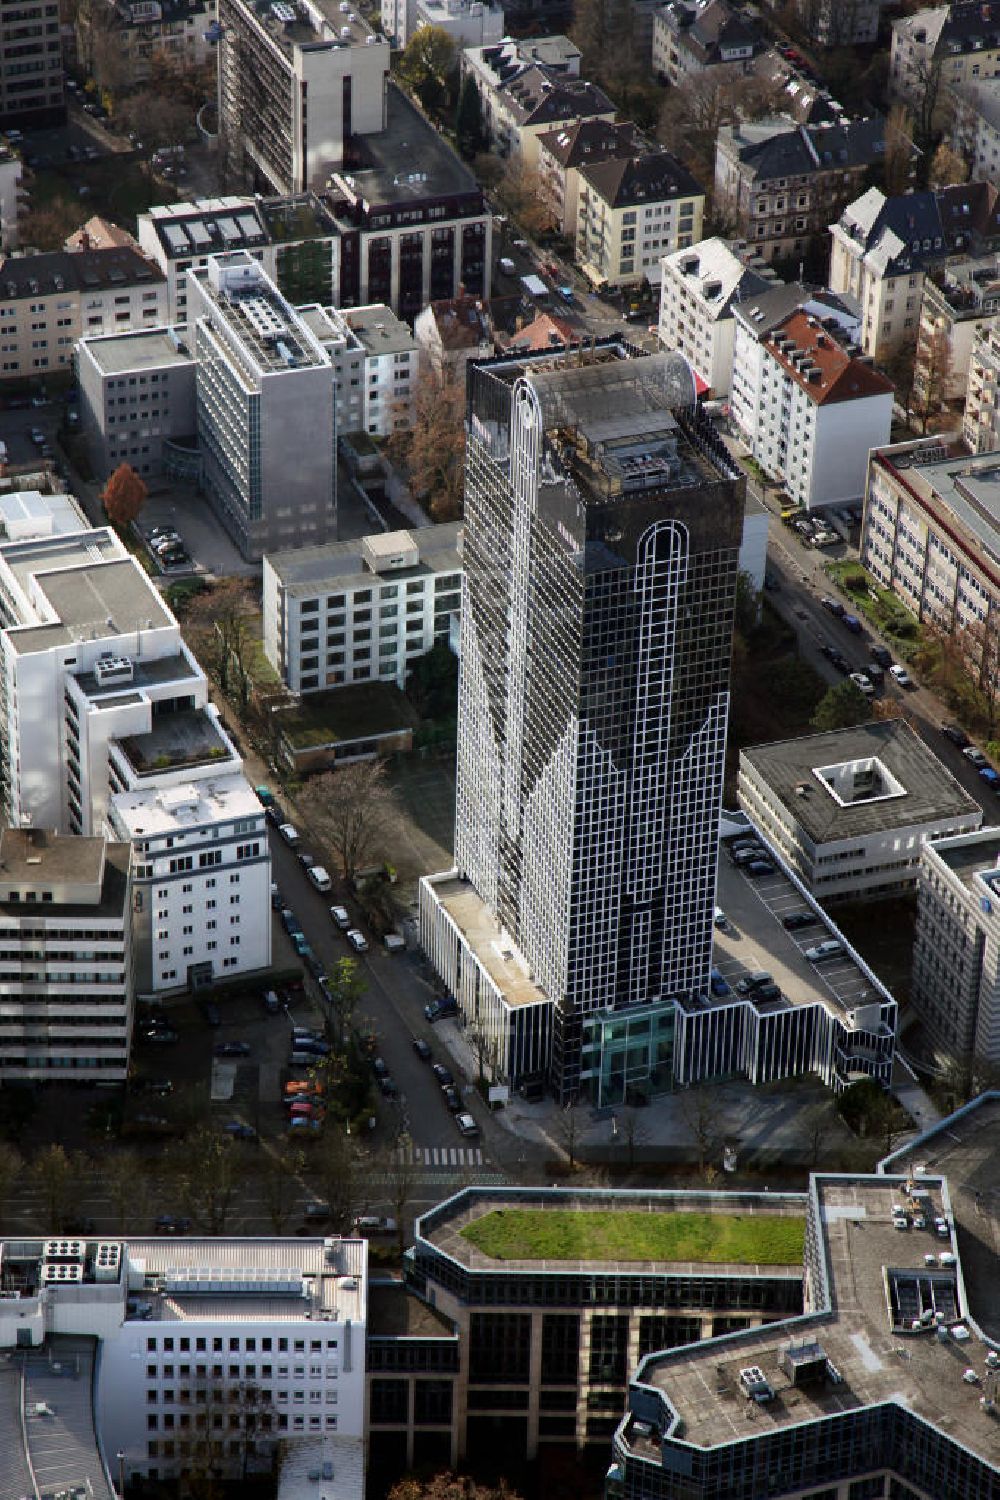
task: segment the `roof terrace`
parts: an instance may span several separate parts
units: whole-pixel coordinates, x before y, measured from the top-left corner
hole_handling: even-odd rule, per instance
[[[220,765],[237,760],[234,747],[212,718],[202,710],[182,710],[153,716],[151,729],[147,733],[123,737],[117,742],[137,778],[158,775],[166,770],[187,769],[203,765]]]

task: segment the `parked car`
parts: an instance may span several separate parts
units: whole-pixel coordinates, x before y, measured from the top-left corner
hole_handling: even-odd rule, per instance
[[[978,774],[993,791],[1000,790],[1000,773],[991,767],[979,768]]]
[[[179,1042],[179,1034],[174,1030],[166,1028],[152,1028],[143,1033],[143,1040],[150,1044],[165,1045]]]
[[[205,999],[199,1002],[199,1007],[205,1021],[209,1026],[214,1028],[220,1026],[222,1018],[218,1007],[213,1001]]]
[[[731,993],[731,989],[725,978],[717,967],[713,967],[711,970],[710,982],[713,995],[722,997]]]
[[[346,908],[341,905],[334,905],[330,907],[330,914],[334,922],[339,929],[346,931],[350,928],[351,922],[350,916]]]
[[[270,824],[279,829],[286,820],[284,812],[279,803],[275,801],[265,809],[265,817]]]
[[[390,1076],[386,1075],[378,1080],[378,1086],[383,1096],[390,1099],[395,1099],[398,1095],[398,1090],[394,1081]]]
[[[424,1007],[424,1015],[427,1020],[433,1023],[444,1018],[457,1014],[458,1007],[454,997],[446,996],[439,1000],[432,1001]]]
[[[281,912],[280,920],[286,932],[289,936],[302,932],[301,924],[293,911],[289,908],[283,908]]]
[[[862,633],[862,625],[860,619],[855,615],[845,612],[840,617],[843,624],[852,634],[859,635]]]
[[[961,750],[965,750],[971,744],[969,738],[959,726],[951,723],[945,723],[940,726],[942,734]]]
[[[271,882],[270,891],[271,906],[273,910],[281,911],[283,904],[283,897],[279,887],[275,882]]]
[[[305,1220],[313,1222],[323,1222],[329,1219],[330,1215],[329,1203],[318,1200],[312,1200],[305,1205],[303,1216]]]
[[[770,983],[758,987],[754,992],[754,999],[762,1001],[773,1001],[781,998],[781,991],[778,985]]]
[[[330,875],[322,865],[313,865],[307,872],[307,876],[314,887],[321,892],[328,892],[332,887],[332,881]]]
[[[174,1086],[172,1080],[151,1078],[135,1080],[132,1086],[135,1091],[147,1093],[158,1096],[166,1096],[172,1094]]]
[[[823,597],[820,602],[822,606],[838,618],[843,616],[845,612],[845,607],[840,601],[829,597]]]
[[[755,971],[742,976],[737,982],[735,986],[736,993],[742,996],[750,994],[763,985],[773,982],[773,977],[768,971]]]
[[[280,825],[278,830],[281,837],[289,846],[294,847],[301,841],[299,833],[291,823],[285,823]]]
[[[250,1043],[246,1041],[235,1040],[218,1043],[213,1050],[215,1056],[220,1058],[241,1057],[249,1056],[252,1050]]]
[[[455,1115],[455,1122],[461,1134],[467,1137],[479,1136],[479,1128],[473,1116],[467,1112],[463,1112]]]
[[[309,1038],[295,1039],[294,1044],[295,1051],[308,1053],[311,1057],[327,1057],[331,1051],[329,1043],[318,1037]]]
[[[304,871],[308,874],[316,864],[315,858],[310,852],[302,850],[298,853],[297,857],[300,864]]]
[[[311,948],[304,934],[301,929],[290,934],[292,942],[298,956],[303,957],[312,952]]]
[[[397,1232],[397,1221],[389,1216],[359,1215],[353,1219],[354,1232],[364,1237],[380,1234],[392,1234]]]
[[[240,1121],[229,1121],[224,1124],[223,1132],[235,1139],[254,1142],[257,1138],[257,1132],[252,1126]]]
[[[456,1088],[452,1086],[447,1086],[442,1091],[443,1096],[446,1107],[451,1113],[456,1114],[462,1111],[462,1104],[460,1096]]]
[[[420,1060],[425,1062],[430,1061],[433,1055],[432,1050],[427,1042],[420,1038],[415,1038],[413,1042],[413,1049]]]
[[[962,753],[971,763],[974,766],[978,769],[988,766],[989,762],[986,756],[979,748],[967,743]]]
[[[788,930],[792,931],[817,924],[819,919],[816,914],[810,911],[797,911],[788,914],[782,919],[784,927]]]
[[[866,698],[874,696],[874,687],[871,681],[865,672],[861,671],[857,671],[849,673],[849,678]]]
[[[804,950],[804,957],[810,962],[815,964],[841,956],[844,952],[844,944],[838,939],[828,939],[817,945]]]
[[[450,1086],[454,1084],[454,1077],[450,1070],[441,1063],[433,1063],[431,1070],[434,1076],[442,1088]]]
[[[890,674],[899,686],[905,688],[913,686],[913,681],[907,669],[901,665],[897,664],[892,664],[888,669]]]
[[[769,860],[762,857],[751,861],[743,867],[746,874],[753,879],[760,878],[773,874],[776,866]]]
[[[872,645],[870,649],[870,653],[873,660],[879,665],[886,669],[892,667],[892,658],[891,653],[888,648],[880,645]]]
[[[389,1075],[389,1070],[388,1065],[382,1057],[377,1056],[372,1059],[372,1068],[377,1078]]]
[[[354,950],[359,953],[364,953],[368,951],[368,943],[362,932],[355,928],[350,928],[346,933],[347,940]]]
[[[192,1226],[192,1221],[188,1217],[169,1214],[161,1214],[154,1220],[154,1228],[157,1233],[170,1234],[181,1234],[189,1232]]]

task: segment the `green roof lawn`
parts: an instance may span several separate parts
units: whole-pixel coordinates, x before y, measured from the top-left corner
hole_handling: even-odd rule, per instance
[[[467,1225],[460,1233],[485,1255],[500,1260],[560,1260],[697,1262],[784,1265],[802,1263],[806,1222],[802,1216],[715,1214],[682,1211],[642,1212],[603,1210],[562,1211],[504,1209],[491,1212]]]

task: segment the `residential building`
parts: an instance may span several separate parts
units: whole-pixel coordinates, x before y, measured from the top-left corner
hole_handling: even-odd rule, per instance
[[[951,110],[950,143],[954,151],[967,163],[970,181],[996,182],[1000,176],[1000,75],[958,85],[950,90]]]
[[[122,1083],[127,1078],[132,1017],[132,989],[130,845],[99,838],[73,838],[35,828],[0,829],[0,929],[6,967],[0,982],[0,1081]]]
[[[484,47],[498,43],[503,39],[505,30],[505,14],[502,7],[487,0],[407,0],[406,8],[414,10],[414,24],[405,37],[395,39],[395,46],[405,46],[414,31],[423,26],[433,26],[442,30],[451,38],[458,51],[471,47]],[[398,9],[404,9],[401,2]]]
[[[623,1004],[672,1028],[673,997],[708,989],[731,633],[743,512],[743,481],[695,408],[692,376],[676,355],[636,356],[628,343],[612,337],[587,350],[509,356],[470,366],[457,776],[456,871],[421,882],[421,942],[469,1020],[486,1027],[506,1077],[548,1074],[559,1097],[572,1099],[600,1065],[602,1026]],[[638,823],[628,813],[638,798],[645,810]],[[543,566],[548,587],[534,587]]]
[[[717,135],[715,167],[715,204],[734,232],[756,248],[769,261],[802,257],[812,236],[826,232],[827,226],[861,188],[872,168],[880,165],[884,152],[884,119],[876,117],[800,126],[789,115],[721,126]]]
[[[196,365],[180,332],[169,327],[84,337],[77,344],[75,363],[82,434],[88,438],[94,473],[104,478],[124,461],[142,476],[157,476],[169,467],[174,444],[190,455],[196,445]]]
[[[633,1215],[638,1234],[644,1233],[648,1215],[683,1223],[685,1214],[717,1214],[729,1207],[725,1195],[705,1191],[679,1192],[466,1187],[417,1218],[407,1273],[409,1285],[454,1327],[462,1354],[453,1384],[453,1464],[502,1449],[532,1460],[555,1449],[590,1447],[612,1437],[621,1420],[630,1369],[650,1351],[762,1327],[802,1311],[804,1301],[802,1264],[752,1266],[637,1262],[596,1253],[586,1227],[589,1215]],[[553,1263],[528,1244],[517,1258],[498,1260],[479,1249],[475,1233],[501,1215],[579,1215],[582,1232],[579,1257]],[[397,1382],[389,1368],[369,1386],[373,1446],[400,1425]],[[775,1218],[804,1211],[803,1194],[748,1193],[745,1212]]]
[[[555,130],[564,129],[580,119],[600,119],[610,123],[615,119],[615,106],[598,87],[579,77],[580,52],[567,38],[557,36],[516,42],[506,38],[492,47],[465,49],[462,58],[462,74],[474,76],[479,90],[485,128],[496,151],[502,157],[518,155],[529,170],[538,167],[539,137]]]
[[[810,71],[809,77],[803,70],[805,64],[793,61],[774,46],[753,58],[752,75],[777,96],[777,112],[788,116],[798,125],[834,123],[845,114],[843,108]]]
[[[511,351],[536,352],[561,345],[567,345],[579,342],[577,330],[564,320],[547,313],[542,313],[501,342],[503,346]]]
[[[59,0],[0,0],[0,128],[7,130],[14,126],[22,130],[62,125],[66,118]]]
[[[345,165],[356,138],[383,131],[386,125],[385,95],[389,61],[389,41],[373,32],[357,11],[341,11],[334,0],[307,0],[288,16],[269,7],[261,11],[248,0],[218,0],[220,125],[232,169],[251,186],[282,194],[322,188],[331,170]]]
[[[356,541],[342,541],[322,547],[266,554],[263,563],[263,644],[269,661],[293,693],[304,694],[354,682],[389,681],[402,689],[416,659],[428,652],[436,642],[448,642],[453,618],[459,615],[461,590],[460,522],[450,522],[407,531],[374,534]]]
[[[415,397],[420,368],[420,348],[417,340],[407,324],[382,303],[369,306],[346,309],[339,315],[364,354],[362,431],[384,437],[413,425]],[[346,431],[357,430],[352,428],[337,429]]]
[[[887,7],[888,0],[818,0],[794,0],[795,8],[808,37],[815,44],[823,47],[870,46],[876,43],[883,9]],[[775,0],[767,0],[773,10],[781,9]]]
[[[694,177],[665,151],[657,150],[630,157],[582,165],[579,170],[579,205],[576,257],[586,278],[594,285],[632,285],[656,279],[662,254],[690,246],[701,238],[706,196]]]
[[[661,285],[658,336],[661,347],[682,353],[704,388],[715,398],[729,393],[733,365],[734,305],[774,285],[777,277],[769,265],[745,242],[712,238],[695,243],[691,248],[673,252],[661,258]]]
[[[836,298],[805,292],[805,288],[781,287],[737,305],[730,408],[757,462],[784,486],[793,502],[811,511],[862,499],[865,490],[868,450],[889,441],[894,393],[891,382],[841,341],[857,325],[849,309],[839,310]],[[773,307],[778,316],[767,317]]]
[[[850,294],[858,300],[863,316],[861,342],[866,353],[878,358],[916,338],[926,270],[956,256],[980,255],[1000,247],[1000,195],[995,184],[981,182],[890,197],[873,187],[843,209],[838,221],[830,224],[831,248],[829,283],[833,290]]]
[[[494,351],[494,340],[489,315],[482,299],[462,295],[458,298],[431,303],[419,313],[414,322],[414,334],[429,368],[438,376],[446,375],[464,381],[465,364],[471,359],[488,358]]]
[[[333,370],[328,354],[254,259],[244,250],[211,259],[206,267],[188,272],[189,315],[197,367],[197,429],[204,482],[210,501],[246,558],[259,558],[267,548],[320,543],[336,535],[336,448]]]
[[[609,122],[603,119],[580,119],[563,128],[541,135],[538,142],[538,163],[539,191],[549,211],[553,228],[560,234],[575,241],[578,232],[579,170],[581,165],[634,155],[645,148],[645,143],[630,122]]]
[[[882,447],[871,453],[859,558],[880,585],[892,589],[917,616],[947,631],[963,629],[970,649],[996,631],[1000,608],[1000,451],[984,452],[975,457],[950,453],[947,439],[933,436]]]
[[[214,66],[218,40],[213,28],[216,22],[216,0],[117,0],[104,11],[84,6],[76,9],[73,27],[77,61],[102,89],[134,88],[150,80],[154,57],[182,73]]]
[[[30,1493],[35,1472],[99,1500],[111,1500],[125,1482],[173,1481],[207,1456],[215,1472],[236,1479],[271,1471],[276,1447],[307,1455],[316,1472],[337,1474],[325,1492],[336,1500],[362,1500],[364,1491],[365,1343],[368,1286],[367,1241],[356,1238],[94,1238],[5,1239],[0,1246],[0,1284],[4,1294],[0,1336],[3,1351],[7,1475]],[[117,1464],[114,1490],[104,1455]]]
[[[138,241],[143,254],[159,268],[167,283],[168,310],[167,322],[184,327],[188,321],[187,270],[202,268],[217,255],[243,250],[252,255],[280,285],[272,237],[264,217],[262,200],[249,196],[230,196],[153,206],[137,218]]]
[[[140,253],[145,253],[136,238],[122,227],[99,215],[92,215],[83,225],[68,236],[64,242],[63,248],[68,251],[81,251],[115,249],[130,249]],[[156,256],[148,256],[149,259],[156,260]]]
[[[814,897],[822,903],[896,896],[915,887],[923,845],[929,840],[969,834],[981,827],[982,806],[960,785],[904,719],[891,719],[749,747],[740,751],[738,792],[740,805]]]
[[[627,1415],[616,1430],[608,1479],[612,1494],[648,1500],[673,1490],[691,1500],[762,1494],[762,1475],[773,1475],[773,1490],[790,1497],[937,1496],[966,1500],[989,1494],[996,1484],[995,1378],[989,1358],[997,1331],[991,1296],[996,1260],[977,1235],[985,1203],[996,1188],[993,1143],[1000,1113],[996,1095],[987,1095],[911,1140],[873,1174],[812,1175],[800,1214],[805,1212],[804,1311],[765,1326],[648,1355],[633,1370]],[[935,1236],[909,1227],[940,1221]],[[887,1341],[910,1357],[886,1358]]]
[[[1000,74],[1000,18],[992,5],[981,0],[955,0],[950,4],[917,11],[893,21],[890,60],[889,81],[890,93],[920,107],[930,88],[946,94],[958,86]]]
[[[967,388],[962,431],[963,440],[973,453],[978,454],[1000,450],[1000,316],[981,329],[973,343],[968,366]]]
[[[981,257],[966,257],[933,268],[925,274],[914,368],[913,392],[930,411],[962,401],[967,392],[973,346],[979,334],[988,328],[1000,312],[1000,251]]]
[[[988,827],[967,835],[941,839],[923,849],[920,863],[911,996],[914,1010],[935,1048],[951,1058],[977,1057],[996,1064],[1000,1055],[1000,828]]]
[[[26,197],[26,189],[22,187],[23,168],[20,156],[8,148],[0,146],[0,252],[6,254],[17,247],[19,239],[19,220]]]
[[[137,995],[148,1000],[165,992],[194,990],[240,973],[262,972],[269,967],[271,952],[269,913],[271,874],[267,827],[261,803],[240,770],[223,767],[217,776],[205,771],[215,759],[232,760],[232,750],[209,715],[176,714],[155,717],[148,733],[124,737],[115,748],[130,764],[132,789],[116,791],[110,798],[108,822],[119,837],[131,841],[134,853],[133,952]],[[144,778],[155,777],[155,790],[146,789]],[[163,774],[163,761],[169,761],[170,775]]]
[[[660,79],[674,86],[711,70],[714,76],[740,76],[750,70],[754,56],[765,49],[765,36],[759,24],[747,13],[726,0],[669,0],[657,10],[653,24],[652,49],[653,70]]]
[[[7,258],[0,262],[0,379],[23,379],[72,367],[73,348],[80,336],[161,326],[167,313],[165,280],[155,266],[131,249],[117,249],[72,253],[61,251]]]

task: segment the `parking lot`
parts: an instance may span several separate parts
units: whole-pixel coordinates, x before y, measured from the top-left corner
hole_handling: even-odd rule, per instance
[[[832,1001],[839,1007],[849,1007],[877,997],[872,981],[847,953],[814,965],[805,956],[805,951],[837,934],[830,932],[823,919],[792,932],[783,927],[783,919],[793,913],[813,910],[777,865],[772,874],[754,878],[733,865],[723,845],[720,854],[717,902],[726,913],[727,928],[716,930],[714,963],[732,988],[745,973],[764,970],[772,974],[784,997],[771,1003],[774,1007]]]

